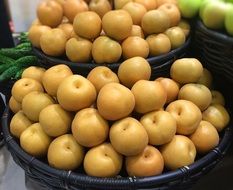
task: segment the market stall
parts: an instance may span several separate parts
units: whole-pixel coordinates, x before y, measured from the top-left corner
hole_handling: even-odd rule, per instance
[[[106,0],[98,1],[69,0],[63,1],[48,0],[39,2],[36,10],[37,16],[27,31],[14,35],[14,47],[0,48],[0,92],[5,95],[7,105],[2,116],[1,127],[5,144],[4,151],[8,150],[16,164],[23,169],[26,179],[44,189],[70,189],[74,190],[115,189],[170,189],[174,190],[194,188],[203,177],[224,162],[229,154],[233,136],[232,116],[233,106],[231,98],[233,94],[232,88],[233,26],[233,4],[229,2],[205,0],[205,1],[169,0],[126,1],[118,0],[110,1]]]

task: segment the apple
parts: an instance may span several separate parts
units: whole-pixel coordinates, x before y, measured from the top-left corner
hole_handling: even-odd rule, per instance
[[[171,44],[171,48],[174,49],[181,47],[185,42],[186,39],[184,31],[179,27],[177,26],[173,26],[175,27],[172,27],[166,30],[165,33],[168,37],[170,40]]]
[[[219,136],[218,132],[214,126],[209,122],[205,121],[201,121],[197,129],[190,137],[190,138],[194,144],[198,153],[203,154],[207,153],[217,146],[219,143]]]
[[[108,123],[99,113],[95,108],[86,108],[76,113],[74,120],[72,122],[72,133],[78,143],[86,147],[91,147],[96,146],[102,143],[107,139],[109,131],[109,127]]]
[[[203,120],[210,122],[218,131],[219,132],[223,130],[228,124],[230,121],[230,117],[228,111],[220,104],[211,104],[202,114]]]
[[[177,100],[173,102],[172,102],[166,107],[166,111],[170,113],[175,119],[177,123],[177,134],[188,135],[192,134],[197,128],[202,118],[202,114],[200,110],[195,104],[190,101],[186,100]]]
[[[86,11],[88,11],[88,6],[86,2],[82,0],[66,0],[64,4],[63,3],[64,16],[67,17],[70,23],[73,23],[73,21],[76,15],[79,13]]]
[[[94,40],[92,47],[92,56],[94,60],[97,64],[110,63],[118,62],[121,57],[122,53],[122,49],[120,44],[116,41],[106,36],[100,36]]]
[[[70,61],[71,60],[73,62],[85,63],[86,62],[91,62],[92,54],[91,55],[92,47],[92,43],[90,40],[78,37],[74,38],[71,38],[67,41],[66,46],[66,55]]]
[[[40,38],[40,46],[43,52],[48,55],[51,56],[62,56],[65,52],[65,46],[67,41],[67,37],[63,30],[58,28],[54,28],[56,29],[52,29],[43,33]],[[54,45],[51,45],[52,44]]]
[[[22,109],[21,105],[22,104],[15,100],[16,99],[12,96],[11,96],[9,102],[9,106],[10,110],[14,113],[16,113]]]
[[[39,20],[40,19],[36,18],[32,21],[30,28],[31,27],[35,25],[42,25]]]
[[[170,113],[165,111],[153,111],[142,116],[140,120],[140,121],[145,128],[149,137],[149,144],[154,145],[162,145],[167,143],[170,142],[176,133],[176,121]]]
[[[147,9],[142,4],[135,2],[128,2],[128,3],[124,5],[122,9],[125,10],[131,15],[133,22],[134,25],[141,25],[141,22],[142,18],[147,11]]]
[[[206,5],[203,10],[202,17],[203,22],[208,28],[215,29],[220,29],[224,27],[224,23],[225,17],[228,7],[225,2],[217,1],[212,2],[207,4]],[[214,20],[212,16],[212,15],[214,14]]]
[[[68,23],[64,22],[66,23],[62,23],[57,27],[61,29],[62,29],[65,34],[68,40],[69,39],[70,39],[72,31],[73,31],[73,25],[70,23]]]
[[[160,10],[151,10],[144,14],[144,15],[142,19],[141,25],[144,32],[147,34],[161,33],[163,32],[170,27],[170,19],[168,15],[164,11]],[[155,18],[157,19],[154,19]]]
[[[53,105],[49,105],[43,109],[41,111],[39,115],[39,122],[46,134],[52,137],[57,137],[65,134],[69,132],[71,126],[72,120],[73,119],[72,114],[67,111],[66,111],[58,104],[51,104]]]
[[[140,155],[126,157],[126,169],[129,176],[143,177],[148,176],[153,176],[161,174],[163,170],[164,166],[164,161],[162,156],[158,149],[152,146],[147,145],[143,152],[139,154]]]
[[[162,10],[168,14],[170,18],[170,25],[171,27],[176,26],[177,26],[180,21],[181,17],[181,15],[180,11],[176,5],[172,3],[166,3],[162,5],[158,8],[158,10]]]
[[[96,12],[100,17],[101,19],[108,11],[112,10],[112,8],[111,3],[107,0],[91,0],[89,4],[89,10],[92,11]]]
[[[46,1],[42,1],[37,7],[37,16],[41,24],[46,25],[52,27],[56,27],[62,22],[63,16],[63,9],[61,5],[55,1],[48,0]]]
[[[207,88],[211,89],[212,85],[213,77],[210,71],[205,68],[203,68],[203,72],[201,76],[197,82],[197,83],[205,85]]]
[[[97,94],[98,92],[99,94],[100,89],[105,85],[112,82],[119,83],[119,80],[117,75],[112,70],[105,66],[98,66],[96,67],[90,71],[87,77],[88,80],[95,86]]]
[[[144,34],[142,29],[141,26],[137,25],[133,25],[132,28],[130,36],[136,36],[140,37],[144,39]]]
[[[39,123],[35,123],[31,125],[21,133],[20,138],[20,145],[24,151],[33,156],[38,157],[42,157],[46,155],[50,144],[52,139],[44,132],[40,124]]]
[[[37,122],[39,121],[39,115],[42,109],[43,109],[47,106],[55,103],[54,99],[52,97],[45,93],[36,91],[32,91],[34,92],[31,92],[24,97],[22,103],[22,109],[25,115],[31,120]]]
[[[157,0],[157,6],[159,7],[164,4],[167,3],[171,3],[177,5],[178,4],[177,0]]]
[[[110,141],[115,150],[123,155],[128,156],[134,156],[140,154],[144,150],[148,143],[148,135],[145,129],[141,123],[137,120],[131,117],[127,117],[125,118],[117,121],[111,126],[109,134]]]
[[[214,1],[216,1],[214,0],[202,0],[202,1],[199,8],[199,16],[203,21],[203,13],[206,5],[213,2]],[[219,0],[215,0],[217,1],[219,1]]]
[[[158,34],[152,34],[148,36],[147,35],[146,41],[148,42],[149,46],[149,52],[150,56],[157,56],[159,55],[168,53],[171,49],[171,42],[167,35],[166,35],[162,33]]]
[[[52,96],[57,96],[57,91],[58,87],[63,80],[69,76],[73,75],[72,71],[71,70],[68,66],[63,64],[61,64],[53,66],[46,70],[42,78],[42,82],[45,89],[48,94]]]
[[[24,130],[28,128],[31,124],[32,126],[32,121],[29,120],[23,112],[24,111],[20,111],[16,113],[12,118],[10,122],[10,131],[12,135],[18,138],[20,138],[20,136]]]
[[[74,137],[70,134],[65,134],[63,135],[58,137],[53,140],[49,146],[47,156],[49,165],[55,168],[63,170],[73,170],[79,167],[81,164],[84,158],[84,150],[82,146],[77,143]]]
[[[30,28],[28,32],[28,38],[32,44],[32,46],[36,47],[37,48],[41,48],[40,45],[40,38],[43,33],[47,33],[47,32],[52,29],[48,26],[42,25],[34,25],[31,27]]]
[[[225,14],[226,14],[225,17],[224,23],[226,30],[228,33],[228,34],[233,35],[233,25],[232,27],[233,19],[233,5],[231,5],[233,4],[229,5],[229,7]]]
[[[108,120],[117,120],[126,117],[133,111],[135,104],[135,99],[133,93],[126,87],[118,83],[109,83],[104,86],[103,86],[99,92],[97,99],[97,107],[99,112],[101,116]]]
[[[159,82],[160,82],[165,90],[167,94],[166,104],[167,103],[169,103],[177,99],[177,98],[179,91],[180,87],[179,83],[178,83],[173,80],[169,78],[164,77],[160,77],[155,80]]]
[[[192,102],[199,107],[200,110],[203,111],[209,106],[212,100],[212,96],[211,92],[205,85],[193,83],[188,83],[190,84],[185,84],[180,90],[178,95],[178,99],[182,99],[191,101]]]
[[[88,39],[93,39],[97,38],[100,34],[102,28],[101,25],[101,19],[98,14],[93,11],[85,11],[76,15],[73,22],[73,27],[76,34],[81,37]]]
[[[177,59],[172,65],[170,71],[170,75],[172,79],[181,84],[192,83],[194,83],[198,81],[202,75],[203,71],[203,67],[199,60],[195,58],[180,58],[182,59]],[[190,72],[191,71],[193,72]]]
[[[134,0],[134,2],[141,4],[147,9],[147,11],[156,9],[157,7],[157,0]]]
[[[59,103],[62,107],[63,108],[68,111],[77,111],[81,109],[86,108],[93,104],[96,99],[96,91],[94,85],[88,80],[84,77],[80,75],[71,75],[64,79],[59,86],[57,90],[57,99]]]
[[[198,13],[199,9],[201,5],[202,0],[177,0],[178,2],[178,7],[181,12],[182,17],[187,18],[191,18],[195,17]]]
[[[117,152],[115,150],[110,143],[104,143],[102,144],[97,146],[90,149],[89,150],[86,154],[84,160],[84,169],[87,174],[91,176],[100,177],[115,177],[120,171],[122,167],[123,157]]]
[[[138,81],[141,80],[149,80],[151,76],[151,69],[150,65],[147,60],[141,57],[136,57],[138,56],[131,58],[130,58],[121,63],[118,69],[118,76],[122,84],[127,87],[130,88]]]
[[[22,78],[15,82],[11,90],[11,93],[14,98],[17,102],[22,103],[24,96],[33,91],[38,91],[43,92],[44,90],[41,84],[37,81],[33,79],[29,78]]]
[[[122,47],[122,53],[123,57],[125,60],[133,57],[140,57],[147,58],[149,54],[149,47],[148,42],[144,39],[140,37],[136,36],[130,36],[124,40],[121,45]]]
[[[181,28],[183,31],[186,37],[190,34],[191,27],[190,26],[189,22],[187,20],[181,19],[177,26]]]
[[[211,104],[221,104],[223,107],[225,104],[225,99],[221,92],[220,92],[216,90],[211,90],[212,97],[212,101]]]
[[[124,6],[125,5],[129,2],[132,2],[134,0],[114,0],[114,9],[122,9]]]
[[[166,102],[167,96],[166,92],[160,82],[156,81],[138,80],[133,86],[131,90],[135,98],[135,111],[139,113],[145,113],[163,108]]]
[[[21,76],[21,78],[31,78],[36,80],[42,84],[42,78],[44,74],[44,72],[47,70],[44,68],[35,66],[31,66],[27,68],[23,71],[23,72]]]
[[[161,146],[160,151],[164,159],[165,167],[171,170],[175,170],[181,167],[190,165],[190,164],[194,163],[194,162],[196,155],[196,150],[195,146],[191,140],[187,137],[182,135],[175,135],[175,136],[172,140],[172,141],[167,144]]]
[[[129,36],[130,36],[130,34],[132,29],[133,21],[131,16],[127,11],[120,9],[122,10],[112,10],[108,12],[103,16],[102,21],[102,27],[107,36],[109,36],[109,37],[119,41],[122,40],[123,40]]]

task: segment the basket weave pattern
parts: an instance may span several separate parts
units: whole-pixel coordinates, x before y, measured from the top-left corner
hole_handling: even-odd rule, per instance
[[[214,31],[206,28],[201,21],[196,22],[195,39],[195,47],[196,45],[197,56],[201,59],[203,64],[205,64],[208,69],[215,73],[220,74],[224,76],[229,80],[233,82],[233,37],[231,37],[217,31]]]

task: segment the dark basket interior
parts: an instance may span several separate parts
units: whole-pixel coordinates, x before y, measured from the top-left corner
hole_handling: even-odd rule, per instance
[[[44,67],[46,68],[50,68],[52,66],[59,64],[65,64],[69,66],[74,73],[84,75],[82,76],[87,76],[90,71],[94,68],[98,66],[103,65],[108,67],[116,73],[121,62],[109,64],[97,64],[93,62],[87,63],[75,63],[68,60],[65,56],[63,57],[55,57],[49,56],[45,54],[40,50],[36,48],[32,48],[35,54],[39,59],[40,64]],[[187,39],[184,45],[179,48],[173,50],[166,54],[161,55],[159,56],[147,58],[147,61],[150,63],[152,71],[152,78],[163,76],[169,71],[171,65],[176,59],[184,57],[188,51],[190,46],[191,38],[191,34]]]
[[[135,189],[172,190],[182,190],[189,189],[198,180],[216,166],[216,165],[225,155],[232,142],[233,130],[233,123],[231,121],[227,128],[220,134],[221,139],[220,144],[206,155],[202,157],[199,156],[195,163],[187,167],[183,167],[174,171],[165,171],[162,175],[142,178],[134,177],[103,178],[91,177],[84,174],[81,169],[78,171],[67,171],[55,169],[49,166],[45,160],[41,160],[31,156],[22,150],[19,145],[17,140],[13,137],[11,135],[9,131],[9,124],[12,114],[7,106],[3,115],[2,120],[3,131],[4,137],[7,147],[16,163],[25,170],[25,174],[33,180],[43,186],[49,189],[60,190],[70,189],[71,190],[92,190],[96,189],[107,190],[124,190]],[[216,84],[216,89],[221,91],[225,97],[227,108],[231,114],[233,107],[232,100],[233,91],[227,87],[229,87],[230,83],[220,76],[215,75],[214,78],[215,79],[214,84]]]
[[[233,82],[233,37],[231,37],[221,31],[217,31],[211,30],[206,28],[202,22],[198,20],[196,23],[195,29],[195,33],[194,44],[195,48],[196,56],[200,58],[202,62],[211,72],[223,75],[225,77],[229,80]]]
[[[5,96],[7,103],[9,99],[10,99],[11,95],[11,89],[15,81],[16,80],[6,80],[8,81],[1,82],[0,85],[0,92]]]

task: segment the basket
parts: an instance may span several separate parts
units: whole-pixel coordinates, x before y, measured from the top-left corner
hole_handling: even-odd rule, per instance
[[[89,63],[77,63],[69,61],[66,57],[55,57],[49,56],[43,53],[40,49],[33,47],[33,50],[35,54],[38,58],[41,65],[45,68],[49,68],[55,65],[60,64],[65,64],[69,66],[74,73],[84,75],[82,76],[87,76],[90,71],[94,68],[98,66],[103,65],[108,67],[116,73],[121,62],[114,63],[110,64],[98,64],[93,62]],[[180,47],[169,52],[169,53],[158,56],[147,58],[147,61],[150,63],[152,71],[152,78],[158,77],[161,76],[169,71],[171,65],[176,59],[184,57],[190,46],[191,40],[191,34],[187,39],[184,45]]]
[[[84,173],[82,167],[76,171],[66,171],[53,168],[48,165],[46,160],[41,160],[31,156],[21,149],[17,140],[9,133],[9,122],[12,116],[8,106],[6,108],[2,120],[3,131],[4,137],[7,147],[16,163],[25,170],[26,176],[38,183],[42,186],[52,190],[96,190],[100,189],[103,190],[131,190],[135,189],[142,190],[150,189],[157,190],[182,190],[189,189],[193,185],[204,175],[213,169],[216,165],[225,155],[231,144],[233,135],[233,125],[232,120],[223,132],[220,133],[220,144],[206,155],[198,158],[196,162],[191,165],[183,167],[174,171],[164,171],[162,175],[147,177],[123,177],[126,175],[122,175],[114,178],[101,178],[88,176]],[[219,86],[219,90],[223,92],[224,96],[227,94],[226,98],[227,108],[230,114],[233,109],[233,104],[230,104],[233,91],[225,90],[227,86],[222,85],[223,83],[227,85],[228,83],[222,80],[221,75],[215,83]],[[124,174],[124,170],[123,172],[120,174]]]
[[[19,166],[25,170],[26,176],[43,186],[53,190],[65,190],[69,189],[74,190],[92,190],[96,189],[117,190],[142,189],[165,190],[182,190],[190,188],[200,178],[207,173],[223,158],[231,144],[232,139],[233,125],[232,123],[224,130],[220,144],[205,156],[199,159],[193,164],[176,170],[163,173],[162,175],[142,178],[134,177],[101,178],[88,176],[83,173],[74,172],[54,169],[43,161],[31,156],[22,150],[16,140],[11,135],[8,128],[11,114],[7,106],[3,115],[2,122],[4,138],[8,149],[10,152],[14,160]]]
[[[195,47],[197,55],[202,61],[202,62],[208,69],[214,73],[220,74],[225,77],[232,82],[233,82],[233,37],[231,37],[221,31],[217,31],[211,30],[205,27],[203,23],[199,20],[196,22],[195,39]]]
[[[5,104],[1,95],[0,96],[0,118],[1,118],[5,108]],[[0,123],[0,149],[4,144],[4,142],[2,130],[2,126]]]
[[[15,82],[15,80],[6,80],[8,81],[1,82],[0,85],[0,92],[5,96],[6,100],[6,102],[8,102],[11,96],[11,91],[12,87]]]

